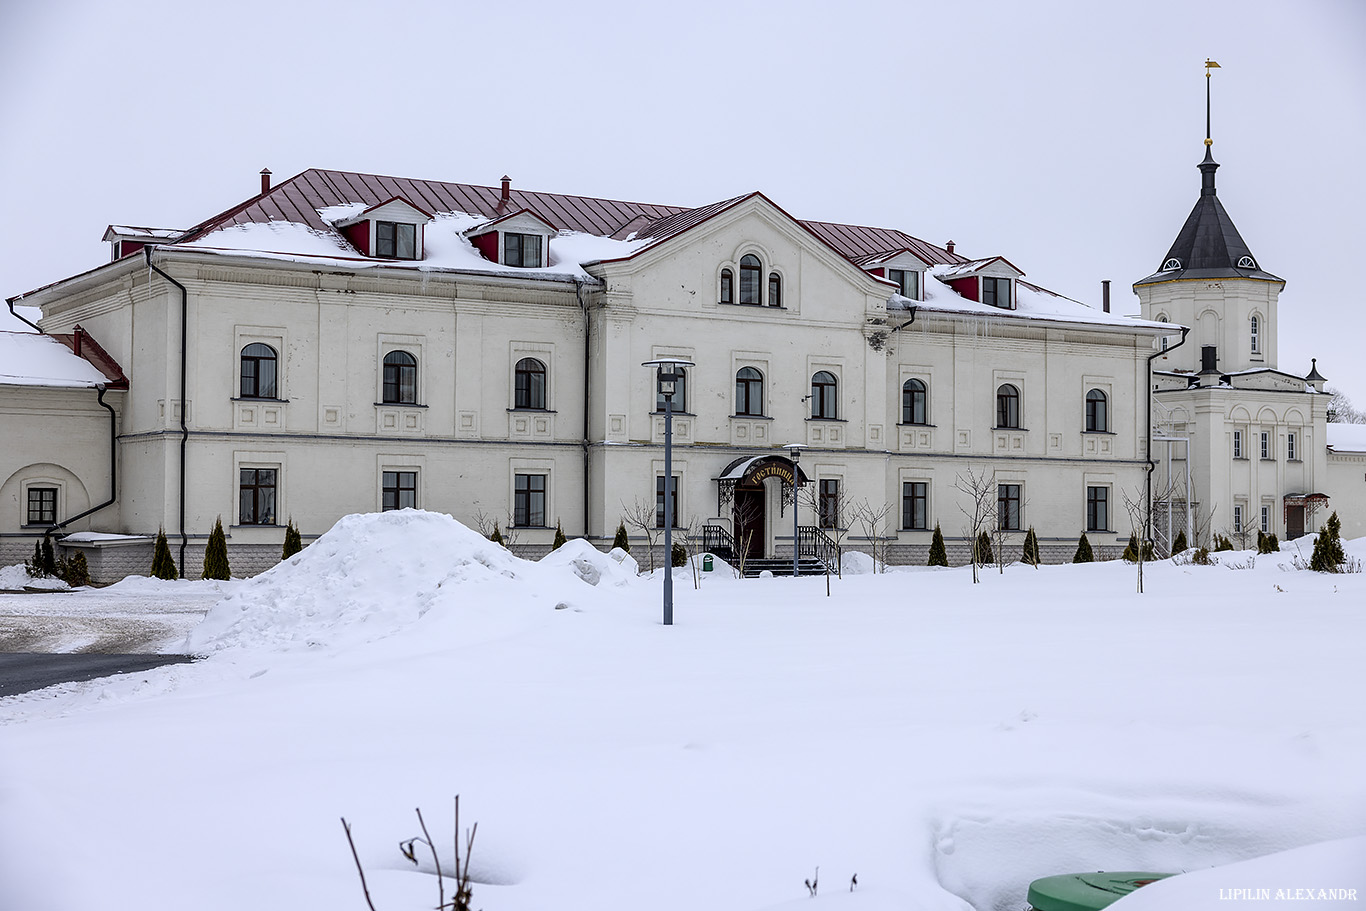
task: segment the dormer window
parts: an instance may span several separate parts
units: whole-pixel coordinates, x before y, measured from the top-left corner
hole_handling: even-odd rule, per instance
[[[1163,265],[1161,271],[1181,270],[1181,263],[1179,259],[1175,258],[1169,258]]]
[[[417,229],[415,224],[384,221],[375,221],[375,256],[380,258],[417,259]]]
[[[1011,281],[1007,278],[999,278],[984,276],[981,280],[981,290],[982,298],[981,303],[1003,309],[1014,309],[1011,297]]]
[[[1245,255],[1238,260],[1237,265],[1238,268],[1251,269],[1256,269],[1257,265],[1251,256]]]
[[[888,269],[887,278],[898,285],[898,293],[903,297],[914,300],[920,300],[920,273],[913,270]]]
[[[527,268],[542,268],[542,237],[538,235],[517,233],[503,233],[503,265]]]

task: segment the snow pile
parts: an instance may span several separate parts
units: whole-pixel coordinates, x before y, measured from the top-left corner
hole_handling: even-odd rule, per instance
[[[481,583],[505,583],[525,578],[530,564],[444,514],[407,509],[376,514],[359,514],[342,517],[330,531],[289,560],[248,581],[209,611],[202,625],[192,632],[186,645],[191,653],[204,654],[235,646],[313,647],[376,639],[413,624],[436,606],[454,608],[476,594],[468,589]],[[477,593],[479,597],[507,597],[513,592],[495,590]]]
[[[27,587],[61,590],[69,588],[68,584],[58,579],[53,578],[43,579],[30,577],[23,563],[10,566],[0,567],[0,590],[21,590]]]
[[[840,556],[841,575],[851,575],[870,574],[886,570],[886,565],[874,561],[871,556],[862,551],[843,551]]]
[[[28,332],[0,332],[0,384],[70,387],[91,387],[108,382],[107,378],[89,362],[77,356],[61,342],[49,336]]]
[[[356,256],[357,252],[338,235],[319,231],[302,224],[281,221],[228,226],[181,246],[222,250],[280,253],[327,257]]]
[[[637,573],[634,560],[624,551],[615,548],[610,554],[603,554],[584,539],[574,539],[544,557],[539,563],[546,567],[566,567],[588,585],[601,585],[624,586],[633,581]]]

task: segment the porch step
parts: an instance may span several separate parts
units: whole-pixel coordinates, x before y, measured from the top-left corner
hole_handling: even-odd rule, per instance
[[[743,576],[747,578],[755,578],[765,571],[769,571],[775,576],[792,576],[792,558],[751,558],[745,561]],[[798,559],[798,572],[799,576],[825,575],[826,570],[825,564],[819,559],[812,557],[803,557]]]

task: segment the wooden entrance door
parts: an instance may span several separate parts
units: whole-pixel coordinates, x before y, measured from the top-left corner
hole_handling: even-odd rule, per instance
[[[1287,506],[1286,511],[1286,527],[1287,539],[1292,540],[1304,535],[1305,508],[1301,506]]]
[[[764,491],[762,487],[752,488],[741,488],[737,487],[734,492],[734,522],[736,547],[744,553],[746,559],[764,557],[765,538]]]

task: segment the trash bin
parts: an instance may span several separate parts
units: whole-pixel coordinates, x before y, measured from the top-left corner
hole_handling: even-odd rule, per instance
[[[702,572],[712,572],[714,568],[713,556],[709,554],[703,556],[702,561]]]
[[[1027,895],[1028,906],[1035,911],[1098,911],[1107,907],[1123,896],[1151,882],[1169,877],[1174,874],[1147,872],[1100,872],[1052,876],[1036,880],[1030,884]]]

